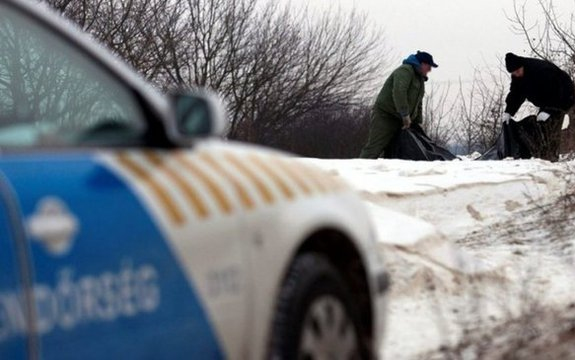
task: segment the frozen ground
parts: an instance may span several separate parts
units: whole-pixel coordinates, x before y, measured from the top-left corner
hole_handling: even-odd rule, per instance
[[[505,358],[548,359],[575,358],[575,267],[574,263],[575,217],[575,198],[568,195],[574,188],[575,161],[553,164],[540,160],[483,162],[469,161],[437,162],[414,162],[394,160],[306,160],[349,182],[368,203],[393,282],[389,299],[389,314],[386,339],[380,353],[383,359],[501,359]]]

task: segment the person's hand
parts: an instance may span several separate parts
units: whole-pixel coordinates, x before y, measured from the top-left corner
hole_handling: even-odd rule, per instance
[[[550,117],[551,116],[550,114],[543,111],[541,111],[537,116],[537,121],[539,122],[543,122],[547,121]]]
[[[402,118],[403,122],[403,126],[402,129],[406,129],[410,128],[411,124],[411,117],[408,115],[407,115]]]
[[[508,124],[511,118],[512,118],[511,114],[507,113],[504,113],[502,116],[501,120],[503,124]]]

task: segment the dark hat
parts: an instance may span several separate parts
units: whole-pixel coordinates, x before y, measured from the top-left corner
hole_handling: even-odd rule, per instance
[[[416,55],[415,55],[419,62],[428,64],[435,68],[436,68],[439,66],[435,63],[434,63],[432,55],[426,52],[417,51]]]
[[[522,58],[512,53],[507,53],[505,56],[505,63],[507,71],[511,73],[523,66],[523,63]]]

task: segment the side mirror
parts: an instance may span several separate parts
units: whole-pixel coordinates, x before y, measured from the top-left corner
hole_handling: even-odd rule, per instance
[[[223,136],[226,129],[226,120],[225,111],[223,103],[218,96],[210,92],[198,91],[186,92],[172,95],[173,103],[175,105],[176,123],[176,128],[178,135],[184,138],[216,136]]]

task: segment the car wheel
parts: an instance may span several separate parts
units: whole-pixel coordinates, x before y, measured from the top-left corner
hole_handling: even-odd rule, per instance
[[[298,256],[293,262],[281,288],[274,321],[270,352],[272,359],[306,359],[365,359],[367,353],[363,348],[361,341],[358,312],[353,309],[350,292],[338,273],[328,260],[320,254],[311,253]]]

